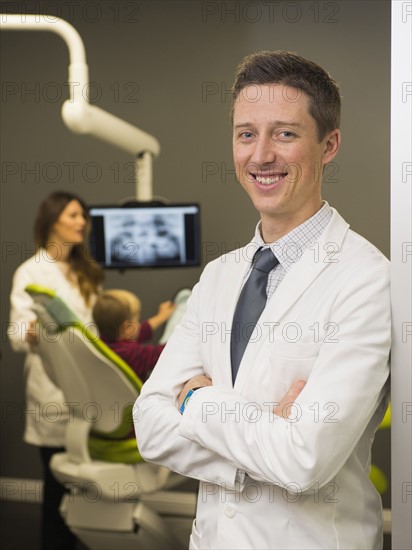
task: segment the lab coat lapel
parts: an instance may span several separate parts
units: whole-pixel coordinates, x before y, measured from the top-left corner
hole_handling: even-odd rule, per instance
[[[267,327],[267,330],[261,330],[260,344],[257,352],[256,345],[248,345],[240,365],[235,384],[236,390],[241,391],[247,378],[249,371],[253,366],[257,354],[264,347],[270,333],[269,323],[282,321],[282,319],[321,273],[325,269],[332,263],[339,260],[342,243],[349,226],[336,210],[332,208],[333,214],[330,222],[314,246],[306,250],[298,262],[291,267],[279,287],[269,301],[258,322],[261,327]]]

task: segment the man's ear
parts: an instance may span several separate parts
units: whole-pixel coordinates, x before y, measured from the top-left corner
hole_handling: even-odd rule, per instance
[[[338,152],[340,146],[341,138],[341,133],[339,129],[335,129],[328,134],[324,139],[324,144],[323,163],[326,164],[332,161],[335,157]]]

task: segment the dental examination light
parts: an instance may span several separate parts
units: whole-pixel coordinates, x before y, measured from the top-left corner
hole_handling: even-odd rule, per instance
[[[14,14],[0,14],[0,30],[36,31],[49,31],[57,34],[67,43],[70,59],[68,81],[70,92],[70,98],[63,103],[62,110],[62,118],[67,127],[74,133],[91,135],[135,156],[136,160],[135,174],[136,178],[136,201],[151,201],[153,197],[152,188],[152,165],[153,157],[159,156],[160,146],[156,138],[125,121],[89,103],[83,92],[89,88],[89,74],[83,42],[75,28],[66,21],[54,16]]]

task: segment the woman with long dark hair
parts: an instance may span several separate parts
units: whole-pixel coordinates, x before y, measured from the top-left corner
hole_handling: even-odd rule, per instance
[[[77,195],[59,191],[51,194],[40,205],[34,226],[35,254],[21,265],[15,272],[11,296],[11,307],[9,337],[13,350],[27,353],[25,363],[27,412],[24,441],[39,447],[44,471],[44,483],[42,529],[42,550],[51,550],[75,548],[75,539],[63,522],[58,510],[65,489],[54,479],[49,467],[49,461],[54,453],[64,451],[64,438],[68,415],[62,392],[54,385],[45,373],[40,357],[36,353],[37,338],[34,313],[31,309],[33,300],[24,290],[28,284],[37,284],[55,290],[83,323],[92,322],[92,309],[103,278],[103,271],[87,252],[86,239],[91,225],[86,205]],[[50,405],[53,404],[53,418],[50,418]]]

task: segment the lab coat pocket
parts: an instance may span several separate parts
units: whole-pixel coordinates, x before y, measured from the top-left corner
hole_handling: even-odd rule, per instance
[[[198,532],[196,524],[196,520],[194,520],[192,526],[192,530],[189,541],[189,550],[197,550],[201,548],[202,537],[200,533]]]
[[[283,340],[275,340],[270,345],[271,348],[268,356],[269,360],[270,375],[278,394],[279,400],[290,387],[294,381],[300,379],[308,381],[313,367],[320,352],[321,344],[315,343],[287,342]]]

